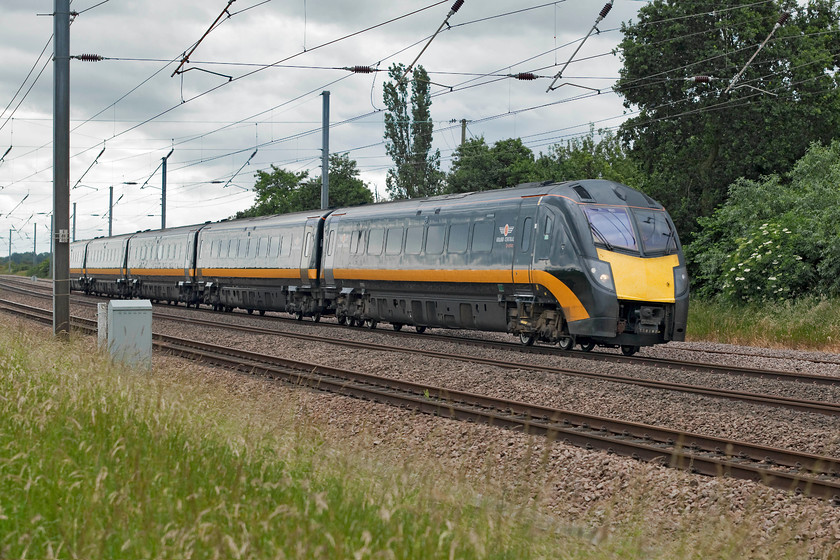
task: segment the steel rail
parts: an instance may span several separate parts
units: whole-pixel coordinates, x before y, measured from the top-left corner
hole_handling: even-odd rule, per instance
[[[733,366],[640,356],[626,356],[602,352],[563,351],[549,346],[526,346],[518,343],[486,340],[450,335],[442,335],[426,332],[422,336],[426,339],[493,349],[515,351],[520,353],[564,357],[593,361],[622,364],[632,364],[697,373],[741,376],[835,386],[840,386],[840,377],[778,370]],[[331,323],[318,323],[323,328],[351,329],[355,328]],[[389,336],[401,336],[415,338],[415,333],[377,331],[383,333],[387,332]],[[263,318],[281,322],[290,322],[296,320],[277,317]],[[198,310],[202,313],[218,314],[210,310]],[[11,289],[35,295],[22,288]],[[96,305],[92,302],[86,303],[82,304]],[[0,286],[5,285],[0,280]]]
[[[362,373],[276,357],[184,339],[156,334],[154,343],[157,348],[178,355],[254,374],[258,373],[294,384],[394,405],[442,417],[479,422],[515,430],[591,449],[599,449],[710,476],[730,476],[762,483],[780,489],[828,499],[840,505],[840,459],[690,433],[654,426],[539,406]],[[46,310],[37,309],[21,311],[43,321],[48,321]],[[85,330],[94,331],[95,321],[77,320]]]

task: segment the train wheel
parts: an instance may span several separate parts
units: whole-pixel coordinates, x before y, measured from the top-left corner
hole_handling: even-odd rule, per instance
[[[394,331],[399,331],[402,329],[403,325],[404,324],[398,323],[393,323],[392,326]]]
[[[260,316],[264,316],[266,312],[265,310],[259,310],[259,312]]]
[[[301,311],[297,311],[295,315],[296,320],[301,321],[302,321],[303,317],[303,312]]]
[[[316,313],[313,317],[313,321],[317,323],[318,322],[320,322],[321,317],[321,313]]]
[[[585,352],[589,352],[595,347],[595,343],[593,342],[587,342],[585,343],[581,343],[580,346],[581,350]]]
[[[252,315],[254,310],[249,308],[248,310],[247,308],[247,313],[250,315]]]
[[[418,334],[421,334],[425,332],[426,330],[426,326],[415,326],[415,329]]]
[[[337,317],[337,321],[339,325],[345,325],[347,322],[347,317],[343,315],[340,315]]]
[[[378,322],[378,321],[370,319],[368,323],[368,328],[372,330],[377,328]]]
[[[520,333],[519,337],[521,344],[527,346],[531,346],[535,343],[536,339],[536,334],[532,333]]]
[[[639,347],[638,346],[628,345],[622,345],[621,348],[622,353],[626,356],[631,356],[635,354],[639,349]]]
[[[570,335],[571,336],[565,336],[561,337],[558,341],[558,345],[562,351],[569,351],[573,350],[576,342],[574,336]]]

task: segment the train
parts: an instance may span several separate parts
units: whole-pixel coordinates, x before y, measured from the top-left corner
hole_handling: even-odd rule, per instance
[[[644,193],[622,184],[605,180],[525,183],[511,188],[394,201],[358,206],[207,223],[72,242],[70,253],[71,290],[118,298],[137,298],[229,312],[238,308],[253,312],[281,311],[301,318],[335,317],[339,323],[372,328],[388,322],[396,331],[409,326],[421,333],[428,328],[466,329],[510,333],[528,346],[537,342],[556,344],[564,350],[612,347],[629,356],[646,346],[684,340],[688,308],[689,282],[682,246],[667,209]]]

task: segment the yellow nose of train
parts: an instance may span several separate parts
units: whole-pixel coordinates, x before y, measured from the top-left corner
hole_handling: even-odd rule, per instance
[[[676,298],[674,283],[674,268],[679,266],[679,257],[675,254],[651,258],[629,255],[598,249],[598,255],[600,260],[610,263],[612,269],[617,297],[621,300],[644,301],[662,303],[674,303]]]

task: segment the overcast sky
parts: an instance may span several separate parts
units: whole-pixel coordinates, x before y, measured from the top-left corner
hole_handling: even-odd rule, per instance
[[[73,0],[71,10],[80,12],[71,26],[70,55],[95,54],[108,58],[101,62],[71,61],[71,203],[77,203],[77,239],[107,234],[108,188],[114,186],[113,234],[160,227],[160,160],[172,149],[167,176],[167,226],[176,226],[225,218],[253,204],[253,172],[274,165],[320,177],[322,90],[330,91],[331,153],[347,153],[357,161],[364,180],[383,197],[385,193],[385,173],[392,163],[384,151],[382,85],[387,73],[353,74],[340,68],[361,65],[386,69],[394,62],[411,63],[444,20],[454,1],[409,0],[234,0],[221,24],[202,41],[190,58],[187,72],[171,77],[185,51],[201,37],[225,7],[228,0]],[[434,81],[432,115],[435,122],[435,147],[440,149],[443,169],[448,169],[453,150],[460,141],[460,119],[468,119],[468,137],[483,136],[488,143],[519,136],[536,153],[595,127],[616,127],[625,117],[621,99],[610,90],[622,61],[611,53],[621,39],[620,24],[633,19],[644,1],[615,0],[613,9],[578,53],[558,83],[570,83],[547,94],[551,80],[595,22],[604,2],[588,0],[540,1],[467,0],[419,59]],[[52,208],[52,42],[52,0],[7,2],[0,25],[0,112],[0,156],[10,147],[0,169],[0,250],[5,255],[11,227],[13,252],[31,251],[34,224],[38,224],[38,252],[49,251],[48,214]],[[522,82],[497,75],[532,72],[545,78]],[[575,86],[602,89],[601,94]],[[263,68],[283,59],[282,66]]]

